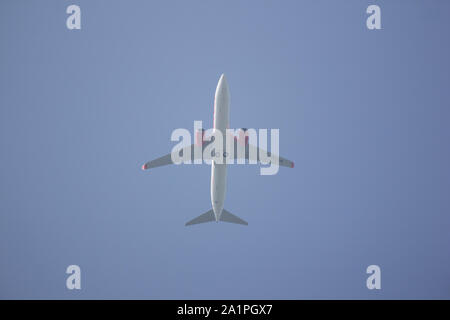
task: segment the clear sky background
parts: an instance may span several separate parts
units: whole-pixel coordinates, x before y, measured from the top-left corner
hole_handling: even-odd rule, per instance
[[[449,138],[450,100],[450,1],[413,1],[345,0],[337,1],[8,1],[0,1],[0,298],[170,298],[232,299],[387,298],[450,298],[450,166]],[[194,120],[203,120],[205,128],[212,127],[214,91],[221,73],[226,73],[231,92],[230,127],[280,128],[280,154],[296,162],[295,169],[281,168],[276,176],[260,176],[258,166],[231,166],[228,171],[228,187],[225,208],[249,222],[249,226],[215,223],[184,227],[185,222],[210,209],[210,165],[165,167],[143,172],[140,165],[173,149],[170,134],[176,128],[192,129]],[[378,3],[382,14],[382,30],[371,31],[366,28],[366,7]],[[70,291],[65,287],[67,265],[80,265],[83,289]],[[82,30],[66,29],[66,7],[72,3],[81,6]],[[366,267],[372,264],[382,267],[381,291],[366,289]]]

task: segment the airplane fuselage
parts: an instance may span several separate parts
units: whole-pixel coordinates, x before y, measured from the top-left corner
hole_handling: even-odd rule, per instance
[[[226,129],[229,128],[229,113],[230,95],[228,85],[225,77],[223,74],[219,80],[215,93],[214,108],[214,130],[218,130],[222,132],[222,136],[226,138]],[[226,184],[227,166],[224,160],[222,165],[215,162],[217,161],[212,160],[211,165],[211,198],[212,206],[216,220],[218,221],[224,207],[224,203],[226,192]]]

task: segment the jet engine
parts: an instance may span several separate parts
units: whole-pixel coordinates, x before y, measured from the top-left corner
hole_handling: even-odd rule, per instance
[[[203,145],[204,141],[205,128],[204,130],[204,128],[200,128],[202,129],[196,131],[195,138],[195,144],[199,146]]]

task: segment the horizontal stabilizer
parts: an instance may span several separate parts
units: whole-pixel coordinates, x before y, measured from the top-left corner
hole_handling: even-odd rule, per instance
[[[211,209],[205,213],[193,219],[185,224],[185,226],[186,226],[203,223],[214,221],[215,221],[215,216],[213,210]]]
[[[248,225],[248,223],[240,218],[223,209],[219,220],[221,221],[238,224],[247,225]]]

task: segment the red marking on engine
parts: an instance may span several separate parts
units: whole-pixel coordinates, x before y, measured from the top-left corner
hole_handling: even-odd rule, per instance
[[[197,131],[196,134],[195,143],[198,147],[199,146],[203,145],[204,141],[204,132],[203,130],[201,131]]]

